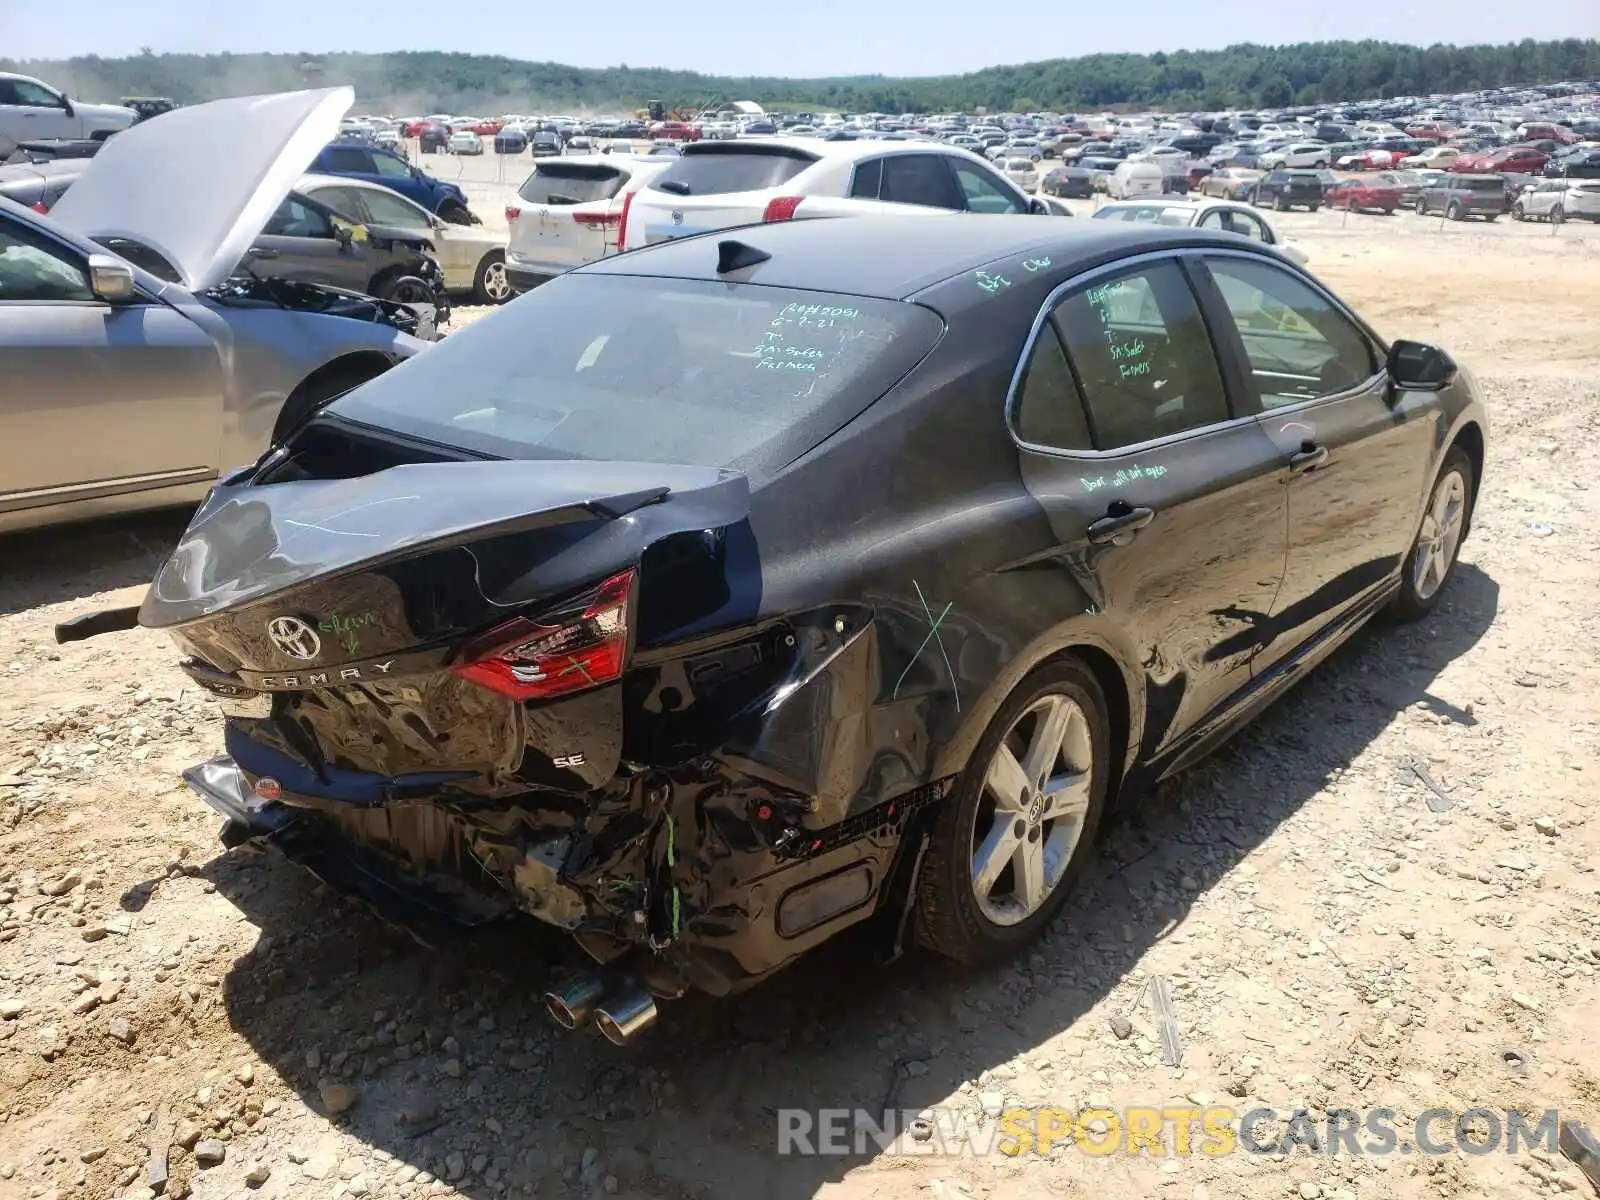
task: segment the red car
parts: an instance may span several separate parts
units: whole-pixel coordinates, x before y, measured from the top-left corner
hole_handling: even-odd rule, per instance
[[[1407,137],[1442,142],[1448,140],[1449,135],[1435,125],[1416,125],[1407,127],[1404,131]]]
[[[680,121],[665,121],[651,125],[649,130],[650,136],[654,138],[681,141],[699,141],[701,136],[701,130]]]
[[[1498,148],[1483,154],[1473,155],[1464,154],[1457,157],[1449,167],[1450,172],[1466,174],[1521,173],[1535,174],[1540,172],[1549,160],[1549,155],[1533,147],[1514,146]]]
[[[497,119],[485,119],[469,127],[471,131],[481,136],[493,136],[499,133],[504,126],[504,121]]]
[[[1367,211],[1380,211],[1387,215],[1395,212],[1401,201],[1401,186],[1389,184],[1375,178],[1354,177],[1340,180],[1325,191],[1325,202],[1330,209],[1345,208],[1352,212]]]

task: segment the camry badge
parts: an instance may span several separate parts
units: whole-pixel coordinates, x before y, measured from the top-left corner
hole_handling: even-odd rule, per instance
[[[321,639],[315,629],[305,621],[291,616],[277,617],[268,623],[267,632],[274,645],[288,657],[301,661],[311,661],[321,653]]]

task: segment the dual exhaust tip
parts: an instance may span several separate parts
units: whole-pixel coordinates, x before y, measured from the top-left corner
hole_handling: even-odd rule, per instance
[[[605,1038],[617,1046],[623,1046],[654,1023],[659,1013],[654,999],[648,991],[633,984],[616,985],[599,975],[588,974],[577,977],[560,990],[547,992],[543,998],[546,1009],[557,1024],[569,1030],[577,1030],[592,1020]]]

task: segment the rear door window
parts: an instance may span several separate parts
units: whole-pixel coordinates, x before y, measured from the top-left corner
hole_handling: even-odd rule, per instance
[[[1167,261],[1130,271],[1071,295],[1052,314],[1085,398],[1095,449],[1112,450],[1227,421],[1230,416],[1219,368],[1196,298],[1179,266]]]
[[[883,159],[872,159],[860,163],[854,168],[850,193],[850,197],[876,200],[879,196],[883,170]]]
[[[290,237],[319,238],[334,238],[333,224],[320,209],[292,195],[285,199],[263,229],[263,235]]]
[[[594,164],[566,163],[541,163],[523,184],[518,194],[523,201],[535,205],[562,205],[588,203],[609,199],[616,195],[627,177],[612,167]]]
[[[358,174],[375,174],[375,170],[371,154],[361,148],[348,146],[331,146],[324,151],[324,160],[328,170],[335,173]]]
[[[944,158],[938,155],[904,154],[884,159],[883,181],[880,198],[886,201],[946,209],[959,210],[965,207],[964,199]]]
[[[781,467],[825,438],[870,405],[931,349],[944,327],[933,311],[910,303],[746,284],[573,273],[559,278],[454,334],[437,351],[417,356],[332,404],[330,414],[497,458],[619,460],[729,467],[756,472]]]
[[[702,150],[688,149],[650,185],[655,189],[678,195],[708,195],[755,191],[781,186],[817,161],[814,155],[785,147],[747,146],[725,149],[722,145],[714,144]]]

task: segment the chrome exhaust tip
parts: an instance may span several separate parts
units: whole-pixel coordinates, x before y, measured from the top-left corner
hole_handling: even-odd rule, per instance
[[[606,983],[599,975],[585,974],[570,981],[561,989],[544,993],[543,1002],[548,1013],[557,1024],[569,1030],[576,1030],[586,1023],[605,994]]]
[[[594,1010],[595,1024],[608,1041],[621,1047],[655,1022],[658,1012],[653,995],[642,989],[631,988],[604,1000]]]

